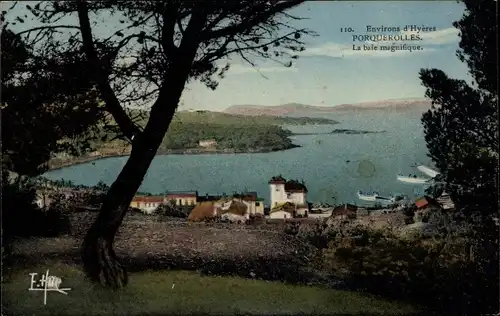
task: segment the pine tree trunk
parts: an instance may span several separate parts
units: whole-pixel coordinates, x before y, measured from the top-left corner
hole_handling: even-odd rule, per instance
[[[171,122],[187,80],[199,45],[199,35],[206,21],[205,5],[197,5],[193,10],[191,18],[177,53],[172,57],[171,67],[165,77],[156,102],[152,107],[149,120],[143,132],[134,138],[131,155],[115,182],[111,186],[104,200],[98,217],[86,235],[83,245],[82,257],[86,274],[93,281],[98,282],[104,286],[116,289],[123,287],[127,284],[127,274],[124,267],[120,264],[113,249],[114,238],[120,226],[134,196],[139,188]]]
[[[159,144],[153,147],[147,146],[138,140],[136,148],[133,148],[129,159],[116,180],[111,186],[104,200],[99,214],[96,220],[88,232],[84,240],[82,257],[84,266],[84,270],[89,278],[93,281],[98,282],[104,286],[116,289],[123,287],[127,284],[127,274],[124,267],[120,264],[113,249],[114,238],[118,230],[134,196],[140,186],[147,171],[156,153]]]

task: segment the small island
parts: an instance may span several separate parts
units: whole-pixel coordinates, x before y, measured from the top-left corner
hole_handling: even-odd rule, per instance
[[[222,154],[245,153],[259,153],[279,151],[300,147],[293,143],[290,137],[294,134],[289,130],[282,127],[288,125],[304,125],[308,124],[323,125],[330,125],[337,124],[337,121],[323,118],[299,117],[283,117],[263,115],[256,116],[234,115],[219,112],[201,111],[181,111],[176,113],[158,150],[157,155],[180,154]],[[129,156],[131,148],[130,144],[123,140],[99,141],[106,138],[106,132],[102,130],[98,138],[91,143],[92,151],[77,157],[70,156],[66,153],[60,153],[49,161],[48,168],[52,170],[108,157]],[[146,118],[138,124],[146,124]]]
[[[374,134],[383,133],[387,132],[385,130],[379,131],[369,131],[359,130],[341,129],[336,129],[332,131],[331,134]]]
[[[292,133],[292,136],[311,135],[320,135],[339,134],[374,134],[383,133],[387,132],[385,130],[381,131],[368,131],[360,130],[340,129],[335,129],[335,130],[328,132],[312,132],[296,133]]]

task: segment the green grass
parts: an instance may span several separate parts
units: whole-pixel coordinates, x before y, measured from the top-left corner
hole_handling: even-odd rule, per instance
[[[365,313],[383,315],[402,315],[415,314],[416,309],[411,306],[353,292],[334,290],[318,287],[289,285],[281,283],[230,277],[207,277],[194,272],[178,271],[148,271],[130,274],[129,285],[120,291],[114,292],[95,285],[86,280],[80,268],[62,263],[46,263],[31,268],[25,267],[12,270],[4,269],[4,277],[2,289],[3,303],[3,315],[131,315],[174,314],[192,315],[198,313],[221,315],[250,314],[348,314],[357,315]],[[61,288],[72,288],[68,295],[52,292],[48,292],[47,305],[43,306],[43,292],[28,291],[31,278],[28,273],[36,272],[42,274],[50,268],[50,274],[62,278]]]

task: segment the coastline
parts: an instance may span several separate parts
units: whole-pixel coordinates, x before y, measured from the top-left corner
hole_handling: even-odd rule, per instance
[[[224,149],[196,149],[198,148],[191,149],[169,150],[162,150],[157,152],[156,156],[177,155],[191,155],[214,154],[218,155],[231,154],[243,154],[266,153],[284,151],[301,147],[303,146],[292,144],[282,149],[264,148],[248,150]],[[87,163],[98,160],[110,158],[124,157],[130,155],[130,150],[125,151],[123,150],[118,150],[115,152],[110,153],[110,152],[99,154],[89,155],[78,157],[73,157],[65,159],[59,158],[53,158],[47,163],[48,167],[47,172],[73,166]]]

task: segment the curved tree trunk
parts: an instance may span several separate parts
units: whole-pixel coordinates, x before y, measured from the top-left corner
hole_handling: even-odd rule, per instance
[[[87,275],[91,280],[99,282],[104,286],[117,289],[127,285],[127,275],[125,269],[119,262],[113,248],[113,240],[121,223],[136,192],[140,186],[145,175],[156,153],[158,146],[153,146],[157,149],[147,149],[140,142],[135,149],[133,148],[129,159],[116,180],[111,186],[106,196],[97,219],[89,230],[84,240],[82,257],[85,271]]]
[[[137,134],[133,139],[132,152],[127,162],[115,182],[111,186],[104,200],[98,217],[86,235],[83,245],[82,257],[86,274],[92,280],[115,289],[123,287],[127,284],[127,274],[124,268],[119,262],[113,248],[113,241],[134,196],[139,188],[171,122],[187,80],[191,71],[191,67],[199,45],[199,39],[200,33],[206,21],[205,5],[197,5],[193,10],[191,18],[185,31],[180,45],[176,52],[171,58],[170,68],[163,80],[157,100],[151,109],[148,122],[143,132]],[[79,11],[82,34],[86,31],[84,38],[87,42],[87,52],[88,56],[93,56],[92,40],[85,1],[79,1]],[[107,105],[118,103],[108,83],[101,81],[100,88],[104,99],[108,100]],[[174,18],[173,20],[172,27],[176,26]],[[128,128],[130,132],[134,128]],[[129,125],[123,124],[124,128]]]

